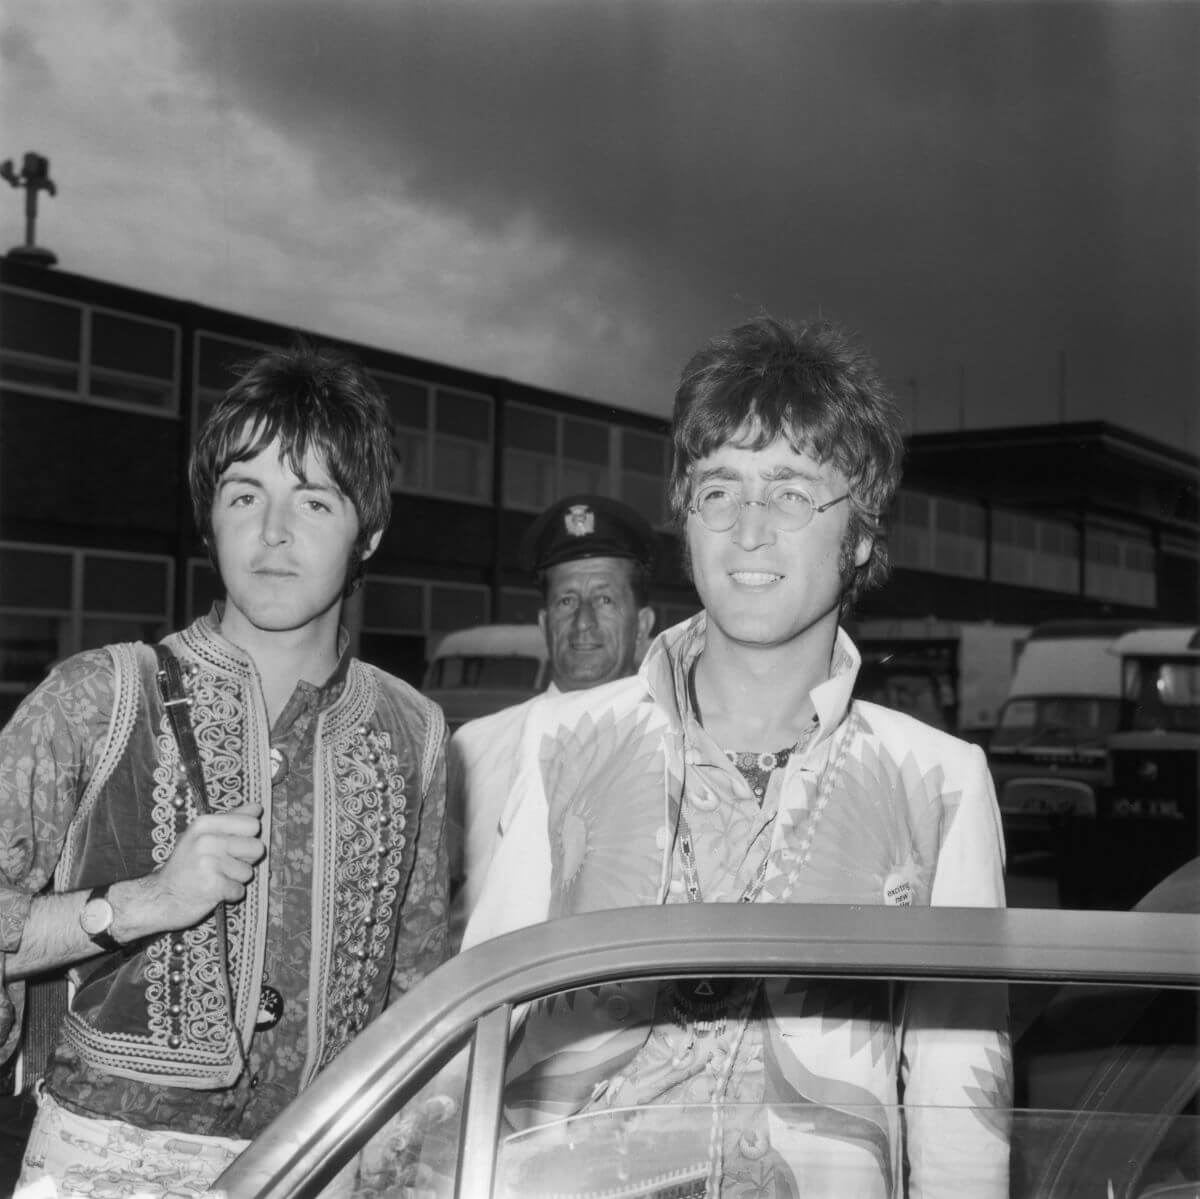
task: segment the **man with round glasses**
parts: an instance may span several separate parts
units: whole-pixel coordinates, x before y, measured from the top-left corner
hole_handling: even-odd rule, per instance
[[[903,451],[900,416],[870,359],[841,331],[823,322],[794,327],[763,315],[705,344],[684,369],[675,400],[670,498],[703,611],[654,640],[636,677],[544,705],[527,726],[519,752],[507,834],[492,864],[464,945],[548,918],[629,905],[698,902],[1004,906],[1003,850],[994,791],[982,751],[901,713],[852,699],[860,655],[840,624],[861,589],[881,585],[889,569],[882,521],[899,484]],[[767,978],[745,983],[703,980],[605,988],[528,1012],[511,1072],[507,1118],[516,1129],[581,1112],[659,1104],[709,1104],[713,1117],[664,1145],[671,1174],[706,1195],[1005,1196],[1008,1192],[1006,1109],[1011,1105],[1011,1068],[1003,992],[932,984],[913,986]]]

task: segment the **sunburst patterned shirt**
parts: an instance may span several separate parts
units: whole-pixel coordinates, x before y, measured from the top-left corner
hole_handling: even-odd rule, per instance
[[[501,839],[463,942],[467,946],[536,921],[590,910],[688,900],[678,841],[682,825],[689,833],[704,901],[736,901],[760,878],[756,902],[1004,906],[1002,839],[993,786],[981,750],[902,714],[850,698],[860,659],[848,635],[839,632],[830,679],[813,690],[817,733],[771,775],[762,804],[687,704],[686,672],[704,648],[704,613],[657,638],[637,676],[543,705],[525,730]],[[514,1133],[587,1112],[598,1137],[650,1137],[665,1190],[633,1189],[629,1193],[752,1196],[1007,1196],[1011,1066],[1003,990],[996,987],[772,979],[696,990],[652,984],[598,987],[532,1006],[518,1031],[506,1093],[506,1118]],[[549,1169],[535,1137],[525,1134],[510,1156],[519,1194]],[[670,1107],[707,1104],[712,1117],[669,1123]],[[637,1107],[644,1113],[615,1132],[598,1114]]]

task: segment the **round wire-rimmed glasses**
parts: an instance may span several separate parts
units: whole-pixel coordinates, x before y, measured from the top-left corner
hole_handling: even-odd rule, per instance
[[[772,486],[761,500],[746,500],[739,490],[722,483],[716,483],[701,487],[687,510],[696,515],[704,526],[712,532],[726,532],[735,525],[745,507],[758,506],[763,507],[777,528],[788,531],[797,531],[807,526],[815,514],[822,513],[850,497],[848,492],[818,506],[808,493],[794,483],[785,481]]]

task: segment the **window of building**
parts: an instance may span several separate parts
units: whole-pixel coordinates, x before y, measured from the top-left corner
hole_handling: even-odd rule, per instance
[[[671,456],[671,443],[667,436],[622,428],[619,432],[620,457],[619,498],[644,515],[654,527],[662,528],[669,524],[668,486]]]
[[[361,658],[416,685],[420,684],[425,664],[441,636],[455,629],[490,623],[490,593],[487,586],[369,575],[365,579],[362,603],[362,621],[359,644]]]
[[[896,496],[889,532],[888,543],[891,561],[894,566],[911,569],[932,570],[934,539],[932,535],[933,497],[902,488]]]
[[[542,606],[542,595],[537,589],[511,588],[502,588],[499,599],[499,610],[496,617],[497,623],[524,624],[532,624],[537,622],[538,614]]]
[[[6,542],[0,544],[0,720],[6,720],[24,695],[45,676],[51,665],[75,653],[117,641],[159,639],[167,632],[173,600],[171,562],[167,557]]]
[[[193,417],[193,438],[214,407],[237,380],[246,363],[267,350],[276,348],[260,342],[223,336],[207,332],[198,332],[195,341],[195,401]]]
[[[613,495],[611,442],[614,430],[603,422],[568,416],[520,404],[507,406],[504,448],[504,505],[509,508],[531,511],[541,511],[559,498],[578,492]]]
[[[211,610],[213,603],[223,598],[223,592],[219,578],[210,561],[206,558],[193,558],[188,561],[187,572],[186,619],[188,623],[207,613]]]
[[[939,573],[982,579],[985,575],[986,530],[984,509],[982,504],[937,496],[933,501],[933,569]]]
[[[993,514],[992,576],[994,581],[1069,593],[1077,593],[1079,585],[1079,552],[1077,532],[1069,523],[1034,517],[1026,514],[998,509]]]
[[[5,318],[0,327],[0,382],[13,387],[71,400],[169,414],[178,412],[180,335],[177,325],[4,287],[0,296]]]
[[[611,495],[610,472],[610,426],[600,422],[563,416],[561,422],[560,494],[587,493]]]
[[[1085,591],[1089,596],[1137,606],[1154,607],[1157,603],[1156,559],[1152,545],[1144,538],[1130,532],[1089,528],[1086,535],[1085,572]]]
[[[558,494],[558,420],[556,414],[512,403],[506,409],[504,455],[504,503],[506,507],[535,511],[540,511],[551,504]]]
[[[392,488],[482,503],[490,502],[493,431],[493,402],[489,396],[458,389],[444,387],[381,372],[372,372],[372,377],[386,397],[395,427],[394,441],[398,462]]]

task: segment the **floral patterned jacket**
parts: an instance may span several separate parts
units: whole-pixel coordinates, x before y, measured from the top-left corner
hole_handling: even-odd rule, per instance
[[[307,968],[308,1053],[296,1076],[304,1086],[386,1002],[444,959],[447,920],[447,869],[443,839],[445,722],[440,709],[397,678],[345,657],[331,703],[317,711],[304,859],[310,863],[310,920],[292,932]],[[0,736],[0,957],[19,946],[32,897],[51,881],[56,890],[69,891],[146,874],[163,863],[196,811],[155,680],[156,660],[149,645],[125,642],[69,658],[24,702]],[[155,937],[128,951],[89,960],[75,971],[77,987],[59,1044],[91,1077],[109,1076],[162,1086],[204,1090],[232,1085],[242,1071],[232,1027],[248,1042],[259,1006],[266,938],[276,869],[262,864],[243,902],[226,908],[233,1021],[225,999],[213,916],[182,932]],[[272,837],[272,737],[257,673],[248,655],[221,637],[210,615],[165,640],[181,661],[211,809],[220,810],[255,801],[263,805],[263,837]],[[9,1051],[18,1035],[21,984],[9,982],[0,995],[0,1040]]]
[[[744,852],[756,829],[739,831],[723,817],[738,784],[727,760],[695,722],[685,698],[687,670],[704,647],[704,613],[656,638],[638,676],[539,705],[527,723],[497,848],[463,947],[541,920],[588,910],[686,901],[678,850],[682,814],[706,858],[705,900],[737,900],[748,878],[762,877],[757,902],[1004,907],[1003,845],[994,789],[981,750],[900,713],[850,699],[860,659],[849,637],[839,632],[831,678],[811,693],[819,722],[814,738],[779,770],[775,814],[757,829],[761,855]],[[707,1009],[707,1033],[680,1019],[668,987],[599,988],[567,1002],[547,1001],[525,1014],[509,1079],[506,1116],[514,1129],[581,1112],[638,1104],[736,1102],[741,1113],[722,1134],[694,1146],[676,1136],[678,1177],[693,1168],[723,1195],[899,1195],[1007,1195],[1011,1067],[1003,989],[946,984],[899,985],[768,980]],[[722,1158],[713,1176],[714,1145]]]

